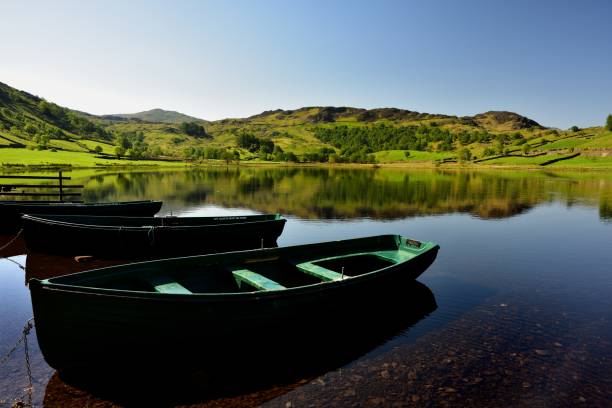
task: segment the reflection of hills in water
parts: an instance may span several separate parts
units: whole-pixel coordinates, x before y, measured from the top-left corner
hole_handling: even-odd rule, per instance
[[[47,385],[44,404],[51,406],[77,406],[100,403],[104,400],[123,405],[141,404],[145,401],[157,405],[179,405],[210,402],[213,406],[255,406],[282,394],[319,376],[348,364],[400,334],[404,333],[437,308],[434,294],[424,285],[415,281],[400,288],[390,288],[390,293],[383,299],[375,298],[349,308],[341,314],[330,314],[303,321],[294,322],[247,339],[228,340],[226,344],[212,350],[204,348],[193,352],[211,354],[195,374],[178,373],[149,373],[122,378],[120,370],[115,373],[96,373],[87,377],[80,375],[74,377],[54,375]],[[152,358],[171,358],[171,347]]]
[[[540,173],[444,171],[423,170],[313,168],[213,168],[205,170],[172,172],[145,172],[98,175],[86,181],[85,199],[95,201],[106,201],[151,198],[164,199],[174,211],[199,204],[249,208],[264,212],[278,212],[303,218],[356,218],[393,219],[405,217],[463,212],[485,219],[509,217],[526,211],[543,202],[564,201],[569,204],[577,201],[599,206],[602,218],[608,217],[612,206],[612,178],[596,174],[571,178]]]

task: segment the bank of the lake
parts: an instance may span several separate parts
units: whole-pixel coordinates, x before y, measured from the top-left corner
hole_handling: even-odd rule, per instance
[[[470,162],[441,162],[429,160],[411,159],[406,159],[399,161],[383,161],[375,163],[316,163],[280,162],[257,160],[238,160],[230,161],[209,159],[205,160],[191,161],[174,159],[170,160],[131,160],[124,158],[104,158],[83,152],[19,149],[0,149],[0,169],[18,171],[34,171],[38,169],[83,168],[156,168],[163,169],[193,167],[226,166],[273,166],[336,167],[346,168],[377,167],[404,168],[454,168],[477,169],[548,169],[553,170],[612,171],[612,156],[578,156],[565,160],[554,161],[555,157],[535,161],[529,156],[515,156],[484,161]]]

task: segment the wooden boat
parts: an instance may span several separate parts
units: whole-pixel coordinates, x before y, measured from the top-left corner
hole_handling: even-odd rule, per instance
[[[144,200],[146,201],[113,202],[107,203],[83,203],[38,201],[0,201],[0,229],[4,231],[16,230],[21,226],[21,214],[42,214],[71,215],[136,216],[154,216],[161,208],[163,202],[159,201]]]
[[[394,288],[399,288],[413,281],[434,261],[439,247],[431,242],[417,242],[394,234],[372,237],[289,247],[244,251],[151,261],[99,269],[43,280],[32,279],[29,283],[39,345],[48,364],[59,371],[117,369],[126,370],[150,367],[169,369],[197,367],[207,353],[214,352],[222,344],[239,339],[245,350],[235,350],[246,358],[260,358],[255,350],[249,350],[249,341],[271,330],[281,328],[281,335],[291,342],[291,332],[282,332],[288,324],[300,325],[302,321],[337,320],[363,306],[381,301]],[[321,333],[321,341],[325,341],[325,334]]]
[[[276,242],[283,230],[286,220],[278,214],[264,215],[208,217],[123,217],[48,215],[26,215],[22,216],[25,240],[29,250],[58,254],[83,255],[94,255],[106,257],[138,257],[143,256],[162,257],[219,252],[277,246]]]
[[[223,400],[223,406],[244,406],[246,394],[249,406],[260,406],[274,397],[283,395],[303,384],[353,362],[378,347],[393,347],[404,342],[400,339],[410,333],[414,339],[428,330],[413,330],[413,326],[424,319],[437,308],[435,297],[428,287],[415,280],[399,287],[391,287],[375,302],[363,302],[337,317],[319,318],[309,324],[302,319],[294,325],[284,324],[253,336],[226,341],[207,353],[206,363],[199,366],[197,372],[182,370],[150,370],[136,373],[116,369],[111,373],[100,371],[55,374],[49,381],[45,392],[51,402],[63,406],[104,405],[95,396],[103,396],[104,400],[123,406],[199,406],[214,401]],[[197,353],[207,352],[201,346]],[[172,348],[168,347],[168,354],[174,354]]]

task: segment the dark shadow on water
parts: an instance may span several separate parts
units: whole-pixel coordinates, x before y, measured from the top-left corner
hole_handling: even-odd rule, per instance
[[[151,370],[141,371],[136,368],[117,367],[116,372],[72,373],[55,374],[47,386],[44,402],[47,406],[72,406],[98,399],[122,405],[175,405],[213,402],[217,405],[258,405],[330,371],[346,365],[397,336],[405,333],[414,325],[436,309],[437,305],[433,293],[424,285],[415,281],[407,286],[391,289],[383,299],[366,299],[359,305],[352,305],[340,314],[312,316],[305,320],[287,322],[245,338],[229,339],[222,344],[210,345],[203,344],[201,350],[193,350],[194,360],[185,364],[188,368],[184,371]],[[181,345],[168,344],[151,357],[151,361],[172,359],[174,348]]]
[[[46,254],[32,251],[28,251],[26,259],[25,270],[25,280],[26,284],[31,278],[45,279],[88,270],[93,269],[129,263],[137,262],[144,259],[132,258],[134,259],[101,259],[86,255],[82,256],[70,256]]]

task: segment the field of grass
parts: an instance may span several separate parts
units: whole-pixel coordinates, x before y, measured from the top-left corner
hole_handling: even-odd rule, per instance
[[[48,146],[51,148],[55,148],[72,151],[79,152],[86,152],[87,149],[72,141],[59,139],[50,139]]]
[[[6,149],[0,149],[0,166],[5,165],[24,165],[31,166],[38,165],[42,166],[59,165],[71,165],[77,167],[93,167],[103,165],[128,165],[132,166],[145,165],[172,166],[184,166],[187,164],[175,162],[167,162],[148,160],[140,160],[136,161],[130,160],[116,160],[100,159],[89,153],[79,152],[58,151],[54,152],[50,150],[37,150],[8,148]]]
[[[430,152],[410,150],[410,155],[406,158],[404,150],[388,150],[374,153],[376,160],[381,163],[390,162],[430,161],[441,160],[441,159],[454,157],[453,152]]]
[[[593,139],[581,146],[583,148],[594,149],[605,148],[612,149],[612,131],[603,132]]]
[[[545,162],[566,156],[567,155],[544,155],[540,156],[533,157],[527,156],[515,156],[503,157],[486,161],[481,164],[494,165],[509,165],[513,166],[518,165],[539,165]]]
[[[546,167],[555,168],[571,167],[590,168],[608,168],[612,169],[612,156],[602,157],[579,156],[568,160],[565,160],[552,164]]]
[[[583,145],[589,142],[590,140],[585,138],[575,137],[568,138],[562,139],[543,145],[538,148],[540,150],[545,150],[566,149],[575,148]]]
[[[110,144],[92,140],[83,139],[78,141],[90,150],[94,150],[96,146],[100,146],[102,148],[102,152],[108,154],[114,154],[115,145]]]
[[[4,132],[0,132],[0,134],[17,143],[20,143],[27,146],[29,145],[34,146],[35,144],[31,141],[27,139],[24,139],[18,136]]]

